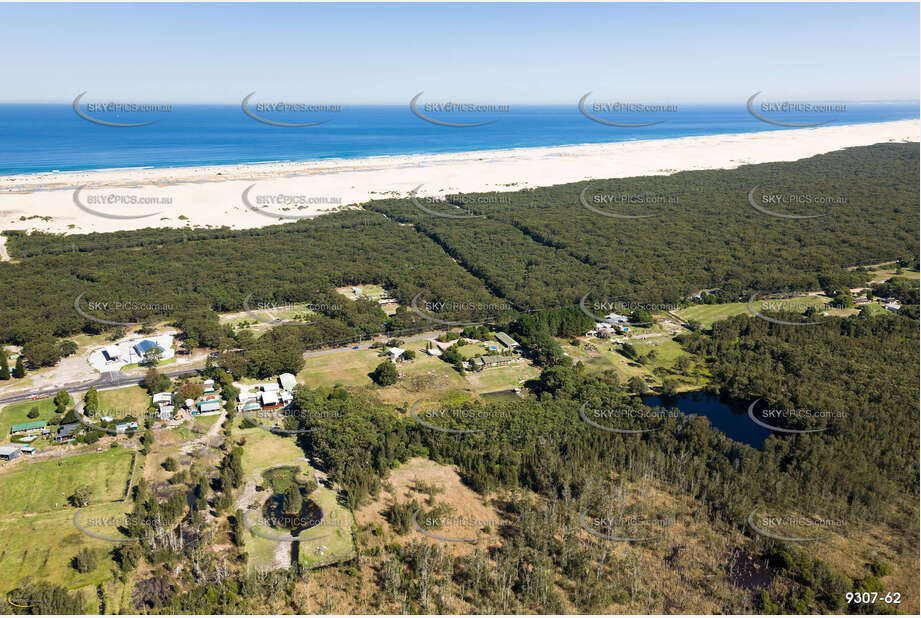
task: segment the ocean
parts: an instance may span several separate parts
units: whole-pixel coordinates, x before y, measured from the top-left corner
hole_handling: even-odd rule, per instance
[[[102,126],[78,115],[70,104],[0,104],[0,173],[7,175],[30,173],[118,168],[194,166],[441,153],[614,142],[783,130],[787,128],[763,121],[751,115],[744,104],[678,106],[677,111],[606,113],[587,109],[596,116],[622,123],[662,122],[649,126],[630,127],[612,126],[588,119],[576,106],[510,106],[508,110],[449,112],[427,109],[420,103],[417,109],[426,116],[444,122],[490,124],[464,127],[438,125],[417,117],[408,106],[344,106],[334,111],[272,111],[251,103],[248,109],[261,118],[283,123],[324,122],[318,125],[292,128],[263,123],[245,114],[239,105],[175,105],[166,110],[112,112],[80,106],[88,116],[108,122],[122,123],[157,122],[139,127]],[[783,122],[804,123],[832,120],[828,127],[919,118],[919,104],[846,104],[846,109],[835,112],[800,112],[763,114]]]

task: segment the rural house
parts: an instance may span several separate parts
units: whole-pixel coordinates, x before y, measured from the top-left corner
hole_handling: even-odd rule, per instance
[[[33,434],[46,428],[47,421],[42,420],[40,421],[34,421],[23,423],[13,424],[11,428],[11,435],[26,434]]]

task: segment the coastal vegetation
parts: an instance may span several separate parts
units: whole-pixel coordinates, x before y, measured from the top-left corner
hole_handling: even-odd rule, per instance
[[[186,427],[147,432],[138,454],[119,448],[4,470],[0,530],[13,531],[0,560],[19,557],[5,590],[16,598],[36,598],[58,612],[106,607],[85,597],[87,586],[124,585],[122,612],[175,613],[329,612],[526,613],[844,613],[858,610],[844,601],[847,592],[902,590],[907,611],[917,611],[918,500],[918,282],[893,276],[872,285],[869,293],[900,300],[902,310],[826,315],[819,325],[802,324],[816,309],[740,311],[752,295],[821,291],[829,302],[870,281],[870,272],[859,265],[898,259],[896,268],[917,269],[917,144],[890,144],[837,152],[796,162],[567,185],[507,193],[501,207],[470,205],[482,218],[455,220],[426,215],[406,199],[375,200],[361,210],[257,230],[154,230],[65,237],[7,234],[16,262],[0,264],[9,303],[0,308],[0,342],[67,352],[66,336],[115,330],[93,319],[175,324],[187,346],[213,349],[205,370],[235,400],[233,381],[295,373],[300,379],[281,432],[258,427],[229,406],[217,434],[200,436],[186,452],[169,441]],[[490,398],[489,374],[464,376],[465,345],[456,331],[439,339],[455,342],[436,359],[412,341],[398,365],[366,348],[304,358],[310,348],[345,346],[373,334],[450,330],[431,318],[488,323],[465,328],[464,336],[485,339],[501,326],[524,350],[504,353],[528,368],[493,381],[517,392]],[[646,407],[638,397],[652,386],[664,395],[691,387],[779,410],[778,430],[759,449],[731,439],[702,418]],[[76,543],[45,572],[30,563],[22,520],[33,528],[54,509],[59,528],[78,506],[120,500],[122,542]],[[793,220],[768,216],[747,204],[747,194],[756,186],[848,196],[830,216]],[[402,467],[421,460],[430,474],[454,475],[489,518],[459,534],[431,521],[451,518],[461,502],[429,477],[414,478],[409,493],[392,490]],[[659,346],[642,340],[591,351],[585,333],[596,327],[594,314],[623,314],[640,333],[655,330],[643,321],[669,316],[676,328]],[[316,509],[340,523],[329,539],[285,545],[254,532],[251,520],[316,519]],[[613,195],[665,195],[660,216],[633,220],[605,217],[579,203],[585,189]],[[829,522],[821,542],[801,543],[765,535],[751,523],[757,510],[777,518]],[[298,323],[274,324],[260,332],[220,321],[218,314],[308,303]],[[4,408],[2,424],[61,417],[74,401],[65,395]],[[376,281],[401,305],[391,316],[371,299],[350,299],[335,290]],[[99,410],[146,405],[140,387],[86,394]],[[149,394],[170,388],[170,379],[151,367],[143,384]],[[145,459],[145,477],[132,482],[135,456]],[[881,601],[858,609],[881,614],[893,609]],[[621,214],[650,214],[631,202]],[[106,306],[109,297],[138,305]],[[352,514],[372,509],[360,524]]]
[[[492,321],[512,319],[515,312],[576,305],[587,293],[589,306],[624,303],[670,308],[702,290],[715,290],[701,301],[737,301],[755,293],[813,290],[835,292],[865,284],[866,274],[852,266],[892,260],[917,269],[918,240],[913,230],[918,200],[913,181],[919,174],[918,151],[912,144],[888,144],[848,149],[795,162],[752,165],[733,169],[571,184],[505,193],[499,204],[477,199],[469,206],[484,217],[458,220],[428,215],[407,199],[381,199],[365,204],[363,210],[334,213],[311,220],[250,230],[148,229],[122,232],[63,236],[6,232],[9,250],[19,261],[0,265],[6,301],[0,309],[0,341],[19,345],[37,339],[113,329],[97,320],[136,322],[185,319],[193,315],[304,303],[316,308],[317,321],[305,324],[302,339],[313,342],[347,341],[369,333],[420,330],[427,321],[409,309],[416,298],[423,308],[446,304],[439,312],[422,311],[440,319]],[[830,205],[815,218],[790,220],[762,214],[748,203],[748,193],[757,185],[771,191],[847,197],[847,203]],[[584,207],[580,199],[608,195],[670,196],[652,218],[628,220],[607,217]],[[335,288],[377,280],[401,305],[394,315],[386,315],[373,300],[345,300]],[[627,205],[624,214],[636,214],[637,206]],[[115,307],[115,299],[132,301]]]

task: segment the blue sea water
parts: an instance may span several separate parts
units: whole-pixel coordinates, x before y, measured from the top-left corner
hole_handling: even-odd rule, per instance
[[[11,174],[135,167],[170,167],[438,153],[612,142],[782,130],[784,128],[754,118],[743,105],[678,106],[677,112],[596,115],[620,122],[666,122],[646,127],[613,127],[590,120],[575,106],[512,106],[508,112],[428,113],[431,117],[451,122],[495,121],[478,127],[450,127],[429,123],[415,116],[407,106],[344,106],[338,112],[281,112],[259,115],[279,122],[326,122],[316,126],[292,128],[267,125],[244,115],[240,105],[176,105],[170,111],[115,113],[86,111],[90,116],[108,121],[130,123],[157,120],[154,124],[133,128],[101,126],[78,116],[70,104],[0,104],[0,174]],[[845,112],[806,112],[775,114],[771,117],[786,122],[814,122],[833,120],[828,126],[880,122],[919,118],[918,103],[848,104]]]

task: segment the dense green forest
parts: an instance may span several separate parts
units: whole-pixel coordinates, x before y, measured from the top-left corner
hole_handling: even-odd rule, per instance
[[[469,210],[485,217],[457,220],[426,215],[407,200],[382,200],[369,203],[368,208],[416,225],[498,294],[522,308],[542,308],[579,300],[587,291],[603,299],[651,303],[674,303],[704,288],[719,288],[736,297],[750,290],[771,291],[816,289],[862,285],[859,273],[846,271],[845,267],[897,259],[914,262],[918,253],[917,224],[918,198],[915,182],[919,174],[917,146],[909,143],[847,149],[795,162],[752,165],[730,170],[684,172],[671,175],[575,183],[486,196],[503,197],[499,204],[473,199]],[[748,204],[748,194],[755,185],[765,192],[847,197],[847,204],[785,210],[789,213],[828,212],[824,217],[791,220],[764,215]],[[583,207],[579,200],[584,190],[590,195],[664,196],[677,203],[599,208],[625,214],[656,213],[654,217],[629,220],[607,217]]]
[[[361,398],[337,399],[317,391],[300,390],[295,401],[302,410],[337,409],[336,421],[322,420],[318,414],[302,415],[316,431],[300,435],[305,452],[318,456],[347,488],[347,499],[354,508],[378,490],[390,467],[415,455],[458,466],[466,482],[479,493],[518,488],[533,491],[571,515],[602,504],[625,479],[653,478],[701,502],[708,520],[743,529],[746,516],[758,505],[836,516],[849,522],[854,533],[868,523],[896,528],[908,547],[917,549],[918,395],[914,377],[918,366],[918,321],[900,315],[836,319],[823,328],[787,328],[744,315],[716,325],[712,332],[688,335],[685,345],[714,365],[714,387],[739,398],[763,397],[775,405],[846,411],[826,432],[770,437],[762,451],[731,441],[697,417],[665,418],[661,431],[629,436],[596,430],[579,421],[578,407],[586,401],[600,405],[633,405],[612,373],[588,377],[582,368],[564,362],[544,371],[536,387],[538,401],[489,405],[490,414],[445,416],[445,427],[471,429],[451,419],[477,418],[478,433],[459,436],[435,431]],[[810,597],[808,611],[841,611],[841,594],[854,584],[830,575],[810,581],[818,596]],[[512,526],[503,542],[546,550],[547,532],[533,538]],[[790,597],[771,600],[786,611],[796,611],[806,596],[801,586]],[[765,555],[782,550],[764,545]],[[790,546],[781,551],[797,554],[800,550]],[[756,544],[764,540],[748,530]],[[581,611],[598,610],[588,604]],[[559,562],[564,556],[550,553]]]
[[[423,303],[449,303],[436,317],[452,320],[485,318],[471,303],[527,310],[574,305],[587,293],[602,302],[675,303],[701,289],[720,288],[723,300],[733,300],[751,291],[836,289],[863,284],[862,274],[846,267],[895,259],[915,264],[919,247],[914,231],[918,202],[914,180],[919,174],[917,147],[910,144],[887,144],[840,151],[795,162],[753,165],[731,170],[685,172],[669,176],[634,178],[571,184],[502,194],[499,204],[473,200],[484,218],[444,219],[423,213],[408,199],[371,201],[361,210],[253,230],[154,229],[85,235],[9,234],[8,250],[21,261],[0,264],[4,302],[0,308],[0,342],[20,344],[44,334],[62,337],[81,331],[95,332],[107,326],[80,316],[72,307],[79,294],[84,312],[104,320],[137,322],[206,310],[238,312],[249,293],[253,303],[311,302],[328,308],[343,304],[333,287],[373,282],[382,284],[406,307],[421,293]],[[830,205],[827,217],[791,220],[767,216],[748,205],[748,193],[756,184],[769,191],[845,196],[848,203]],[[629,220],[605,217],[581,206],[580,195],[587,189],[593,194],[665,195],[673,200],[661,206],[661,216]],[[391,325],[372,307],[323,310],[350,333],[411,328],[416,316],[406,315]],[[87,311],[89,304],[119,300],[133,303],[130,308]],[[627,204],[617,211],[637,212],[637,206]]]
[[[378,225],[367,225],[368,215],[354,212],[335,215],[315,228],[307,224],[272,233],[255,230],[207,240],[183,241],[175,231],[150,231],[164,236],[164,242],[128,248],[109,248],[108,241],[118,246],[119,234],[101,235],[90,243],[94,250],[38,255],[14,264],[0,264],[4,302],[0,310],[0,342],[21,343],[44,334],[58,336],[114,328],[79,315],[73,305],[79,295],[82,312],[109,322],[134,322],[206,311],[242,311],[245,298],[251,308],[309,302],[349,334],[409,328],[423,319],[407,312],[389,321],[375,303],[351,303],[335,292],[334,287],[367,283],[382,283],[401,304],[408,306],[420,292],[430,302],[462,300],[471,303],[494,304],[498,302],[479,281],[443,255],[436,245],[410,229],[377,215]],[[107,302],[110,306],[99,308],[94,304]],[[9,245],[16,246],[18,239],[12,237]],[[117,300],[126,306],[113,307]],[[56,242],[70,243],[70,237]]]

